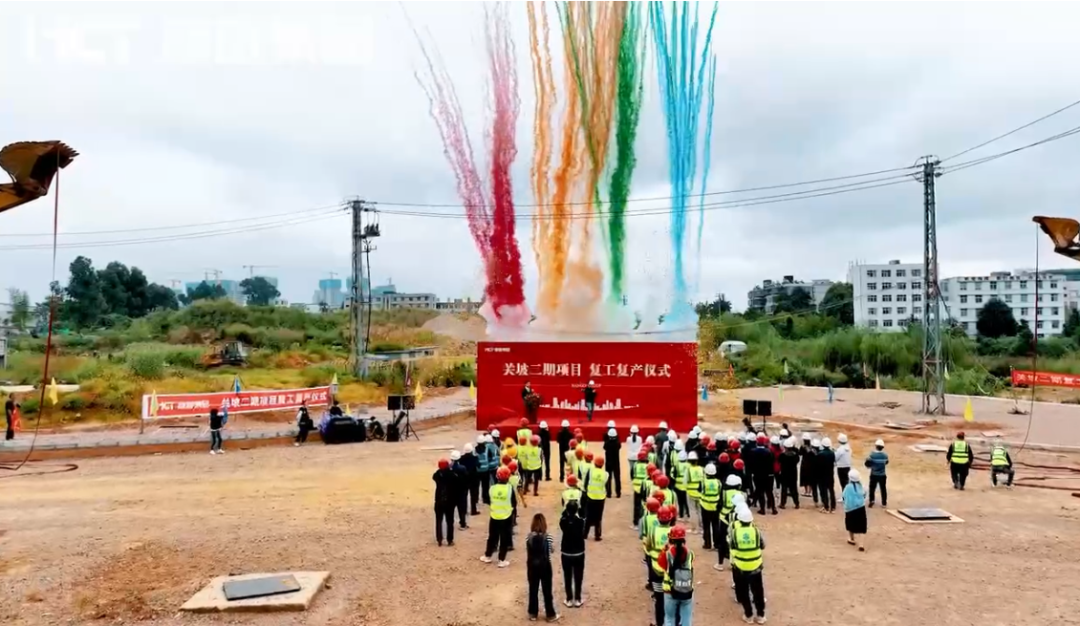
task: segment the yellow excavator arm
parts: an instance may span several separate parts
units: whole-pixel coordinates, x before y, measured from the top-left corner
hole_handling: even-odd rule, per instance
[[[1054,245],[1054,251],[1059,254],[1080,262],[1080,241],[1078,237],[1080,233],[1080,222],[1070,218],[1036,216],[1032,218],[1050,238]]]

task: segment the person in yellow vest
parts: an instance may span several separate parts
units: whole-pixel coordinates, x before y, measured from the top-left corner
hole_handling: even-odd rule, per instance
[[[654,465],[645,463],[647,477],[643,480],[640,492],[643,501],[646,499],[655,491],[656,487],[654,480],[658,471]]]
[[[946,454],[947,461],[949,465],[954,489],[964,490],[968,474],[974,459],[974,455],[969,444],[965,441],[965,432],[959,432],[954,442],[950,445]]]
[[[578,443],[578,447],[587,450],[588,448],[588,443],[585,439],[583,432],[580,428],[575,430],[575,438]]]
[[[996,443],[992,449],[991,458],[991,472],[992,486],[996,487],[998,483],[998,474],[1005,474],[1007,477],[1006,487],[1011,489],[1014,479],[1015,474],[1012,461],[1006,448],[1003,443]],[[883,502],[884,500],[884,490],[883,492]]]
[[[720,544],[725,538],[720,535],[719,518],[719,510],[722,487],[720,481],[716,477],[716,466],[710,463],[704,469],[704,476],[700,493],[699,502],[702,512],[704,549],[709,550],[713,549],[713,542]]]
[[[580,508],[583,493],[579,488],[576,476],[571,475],[566,478],[567,488],[562,492],[561,499],[561,503],[562,507],[560,512],[564,511],[570,502],[576,502]]]
[[[645,498],[642,490],[643,484],[648,477],[647,463],[645,463],[646,455],[643,450],[639,450],[636,461],[631,464],[631,481],[633,492],[632,529],[638,529],[638,525],[643,513],[643,505]]]
[[[590,530],[595,528],[594,537],[596,541],[602,541],[602,521],[606,500],[607,473],[604,469],[604,457],[596,456],[593,462],[593,466],[588,471],[586,478],[586,491],[585,495],[587,500],[585,533],[586,539]]]
[[[658,470],[653,480],[656,486],[654,493],[658,492],[662,494],[664,498],[663,502],[665,505],[669,505],[677,508],[677,502],[675,494],[669,487],[670,481],[668,477]]]
[[[533,495],[538,497],[538,491],[539,483],[542,477],[543,463],[543,459],[540,444],[540,437],[534,434],[524,447],[525,457],[523,461],[526,479],[525,488],[527,490],[531,482],[533,489]]]
[[[701,486],[704,480],[704,469],[698,463],[698,453],[693,451],[688,454],[688,467],[687,494],[691,511],[691,517],[697,522],[697,529],[690,529],[689,532],[694,533],[702,533],[704,527],[702,515],[702,511],[700,506]]]
[[[657,452],[655,449],[655,440],[653,436],[648,436],[642,447],[647,450],[647,462],[659,466]]]
[[[686,545],[686,530],[682,525],[675,525],[668,535],[669,545],[662,550],[657,561],[663,571],[663,582],[665,614],[664,626],[673,626],[677,623],[683,626],[690,626],[692,622],[692,612],[694,581],[694,553]]]
[[[652,581],[650,558],[647,540],[651,537],[653,528],[658,524],[658,513],[662,506],[661,500],[664,495],[657,493],[654,498],[651,496],[645,500],[645,513],[640,521],[639,539],[642,543],[643,549],[643,557],[642,561],[646,569],[646,581],[645,586],[647,590],[652,590],[651,579]]]
[[[713,567],[718,571],[723,571],[724,562],[729,556],[729,539],[730,527],[734,520],[736,506],[741,503],[745,504],[745,495],[741,490],[741,477],[730,473],[725,482],[721,497],[721,505],[718,517],[719,525],[719,533],[715,540],[718,553],[718,563]]]
[[[659,558],[662,552],[667,546],[669,542],[669,536],[676,517],[677,507],[668,505],[663,505],[658,512],[656,525],[644,542],[649,560],[650,587],[653,593],[654,605],[655,625],[664,624],[664,591],[663,587],[664,569],[660,567]]]
[[[678,518],[682,519],[690,517],[689,501],[687,494],[687,489],[689,482],[689,464],[687,460],[689,454],[684,450],[680,450],[677,455],[674,467],[675,479],[674,488],[678,505]]]
[[[762,534],[753,522],[753,515],[748,506],[744,505],[737,510],[735,523],[731,529],[729,544],[731,555],[736,597],[743,608],[745,622],[762,624],[766,622],[763,580],[763,552],[765,544]],[[754,617],[756,610],[756,621]]]
[[[480,559],[483,563],[492,563],[492,556],[498,551],[498,567],[503,568],[510,564],[506,559],[507,553],[511,546],[512,526],[512,518],[516,505],[516,496],[513,488],[509,483],[511,473],[508,467],[500,467],[496,473],[496,484],[491,487],[489,493],[491,500],[489,530],[485,553]]]
[[[529,426],[529,422],[526,418],[522,418],[519,423],[519,428],[515,433],[520,445],[520,439],[525,438],[527,442],[532,437],[533,433]]]
[[[524,505],[524,494],[521,487],[521,481],[520,468],[517,461],[512,460],[507,466],[510,473],[509,484],[514,490],[517,497],[513,508],[511,528],[511,550],[513,549],[512,544],[512,539],[514,531],[514,527],[516,527],[518,518],[518,513],[517,500],[521,500]]]
[[[592,467],[595,457],[593,453],[584,449],[579,446],[578,451],[581,452],[577,466],[577,476],[580,484],[587,489],[587,481],[588,475]]]
[[[576,453],[577,442],[576,439],[571,439],[569,443],[568,449],[564,455],[565,460],[566,476],[576,475],[576,468],[578,460]]]

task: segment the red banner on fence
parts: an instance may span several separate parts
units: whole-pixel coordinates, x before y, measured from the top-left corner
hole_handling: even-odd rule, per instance
[[[1012,385],[1017,386],[1054,386],[1061,387],[1080,388],[1080,375],[1038,371],[1034,372],[1025,370],[1012,370]]]
[[[265,412],[298,409],[304,401],[309,407],[329,405],[331,397],[331,386],[313,388],[286,390],[247,390],[239,392],[232,391],[209,393],[177,394],[157,395],[157,411],[153,411],[153,395],[143,395],[142,411],[144,419],[157,419],[206,416],[212,408],[221,409],[226,406],[230,414]]]
[[[537,419],[547,421],[554,429],[564,419],[577,423],[584,422],[589,411],[584,398],[584,387],[592,380],[596,391],[593,419],[602,425],[611,420],[624,429],[638,419],[667,420],[672,428],[687,429],[697,421],[697,343],[612,342],[481,342],[478,346],[477,373],[477,420],[478,428],[510,418],[518,419],[524,415],[523,390],[526,381],[541,398]]]

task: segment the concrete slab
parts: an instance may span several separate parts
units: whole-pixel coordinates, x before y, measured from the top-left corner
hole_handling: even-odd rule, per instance
[[[181,606],[180,611],[198,613],[233,612],[261,612],[302,611],[308,609],[316,596],[324,587],[330,575],[326,570],[314,572],[292,572],[258,573],[235,576],[218,576]],[[229,601],[224,597],[223,584],[228,581],[292,575],[302,587],[298,592],[245,600]]]

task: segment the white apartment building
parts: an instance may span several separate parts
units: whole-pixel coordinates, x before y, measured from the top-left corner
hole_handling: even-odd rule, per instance
[[[783,293],[790,295],[797,289],[803,289],[810,297],[814,307],[819,306],[830,287],[834,284],[832,280],[822,279],[814,279],[810,281],[796,281],[793,275],[785,275],[781,281],[764,280],[760,286],[756,286],[748,292],[748,308],[770,314],[774,313],[776,306],[776,298]]]
[[[961,324],[969,335],[977,335],[976,323],[978,312],[991,298],[997,298],[1009,305],[1016,320],[1027,322],[1033,333],[1040,337],[1059,335],[1069,312],[1069,286],[1065,276],[1040,272],[1037,281],[1034,271],[1018,270],[1014,272],[994,272],[987,276],[968,276],[948,278],[941,281],[941,295],[946,308],[945,315]],[[1036,302],[1036,286],[1038,290],[1038,299]]]
[[[849,266],[848,280],[853,286],[854,325],[888,332],[904,330],[911,319],[921,321],[923,313],[923,263],[902,263],[897,259],[884,264],[874,264],[854,263]]]

